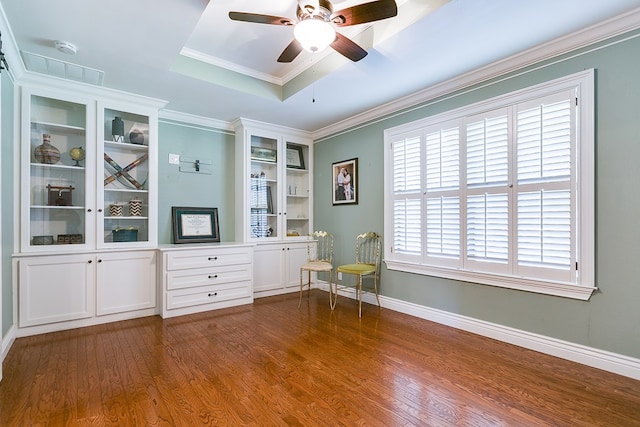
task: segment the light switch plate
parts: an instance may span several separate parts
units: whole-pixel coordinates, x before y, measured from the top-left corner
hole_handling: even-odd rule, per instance
[[[173,164],[178,165],[180,162],[180,155],[178,154],[171,154],[171,153],[168,155],[169,159],[169,164]]]

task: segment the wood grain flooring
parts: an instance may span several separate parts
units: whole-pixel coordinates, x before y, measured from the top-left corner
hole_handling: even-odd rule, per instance
[[[250,305],[164,320],[157,316],[17,339],[4,362],[4,378],[0,385],[0,426],[455,426],[640,426],[640,382],[387,310],[363,304],[363,317],[358,319],[356,302],[342,297],[334,313],[329,310],[328,293],[313,289],[298,310],[298,293],[259,299]]]

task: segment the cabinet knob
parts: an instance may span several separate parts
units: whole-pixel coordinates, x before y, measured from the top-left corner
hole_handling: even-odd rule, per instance
[[[103,211],[100,207],[98,210],[99,214],[100,213]]]
[[[88,263],[91,264],[92,262],[92,260],[88,260]]]
[[[210,297],[217,296],[217,292],[213,293],[209,293],[208,296]]]
[[[89,208],[88,207],[87,212],[91,213],[89,212],[92,212],[92,210],[93,209]]]
[[[102,259],[98,259],[98,263],[101,263],[102,261]]]
[[[209,261],[213,260],[217,260],[218,259],[217,255],[216,257],[209,257],[208,259]]]
[[[209,275],[208,278],[210,279],[214,279],[218,277],[218,275]]]

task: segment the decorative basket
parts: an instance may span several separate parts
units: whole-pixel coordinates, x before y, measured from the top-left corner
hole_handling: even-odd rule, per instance
[[[118,203],[114,204],[109,205],[109,212],[110,216],[123,216],[123,205]]]
[[[138,199],[133,199],[129,201],[129,215],[132,216],[141,216],[143,215],[143,211],[142,200]]]
[[[59,234],[57,237],[57,243],[60,244],[82,244],[83,242],[83,235],[81,234]]]
[[[112,230],[113,242],[132,242],[137,241],[138,229],[129,229],[117,228]]]

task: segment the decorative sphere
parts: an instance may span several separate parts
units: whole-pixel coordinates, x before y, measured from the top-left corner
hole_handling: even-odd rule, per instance
[[[85,150],[81,147],[75,147],[77,148],[72,148],[69,153],[71,158],[72,159],[77,162],[85,159]]]

